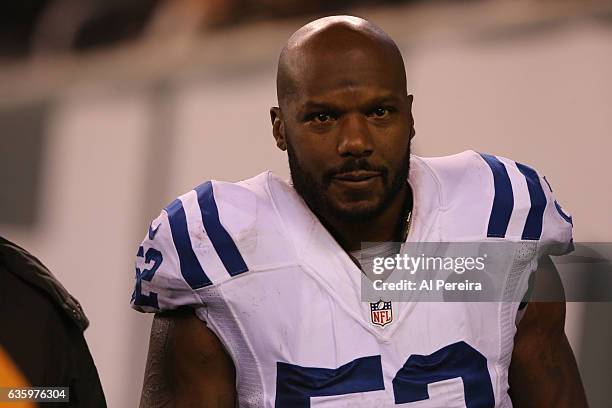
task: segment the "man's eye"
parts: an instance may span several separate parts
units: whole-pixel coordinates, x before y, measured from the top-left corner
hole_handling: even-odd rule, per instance
[[[390,109],[383,107],[377,107],[371,112],[371,116],[377,117],[381,118],[386,116],[390,113]]]
[[[320,123],[325,123],[330,121],[333,119],[332,114],[320,112],[322,113],[317,113],[312,116],[312,120],[315,122]]]

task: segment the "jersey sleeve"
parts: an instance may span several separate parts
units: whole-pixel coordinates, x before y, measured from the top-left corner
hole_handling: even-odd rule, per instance
[[[243,256],[261,252],[257,250],[261,237],[255,229],[256,211],[255,197],[248,189],[231,183],[209,181],[184,194],[169,204],[151,224],[147,233],[137,252],[135,270],[135,286],[131,300],[132,308],[142,312],[155,312],[172,310],[184,306],[196,308],[217,301],[220,295],[219,285],[250,270]]]
[[[139,312],[156,312],[172,310],[182,306],[196,306],[201,304],[200,298],[182,274],[190,271],[181,272],[181,264],[177,247],[181,245],[180,238],[175,230],[174,239],[168,213],[168,209],[164,209],[158,217],[152,222],[144,239],[137,251],[135,269],[135,285],[131,300],[131,306]],[[183,265],[185,269],[190,265]]]

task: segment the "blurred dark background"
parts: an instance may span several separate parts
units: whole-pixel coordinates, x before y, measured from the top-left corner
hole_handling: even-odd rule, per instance
[[[409,0],[342,0],[336,1],[314,0],[25,0],[18,2],[7,2],[2,5],[0,51],[3,58],[17,58],[40,52],[84,52],[100,47],[111,46],[124,41],[134,40],[151,31],[157,32],[182,30],[202,31],[216,29],[251,21],[283,18],[307,14],[334,13],[351,6],[371,4],[380,5],[405,2]]]

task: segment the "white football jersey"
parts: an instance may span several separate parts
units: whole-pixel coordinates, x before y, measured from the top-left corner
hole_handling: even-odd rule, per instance
[[[137,256],[135,289],[132,298],[132,307],[143,312],[167,311],[185,305],[194,307],[199,318],[216,334],[233,360],[236,371],[236,387],[240,407],[512,407],[508,392],[508,370],[511,358],[518,302],[393,302],[392,322],[382,325],[373,324],[371,303],[361,302],[361,272],[290,185],[270,172],[236,183],[209,181],[173,201],[152,223]],[[407,242],[510,241],[525,244],[512,261],[508,290],[525,292],[528,274],[536,268],[538,256],[555,250],[558,255],[571,249],[571,220],[556,202],[548,183],[529,167],[501,157],[467,151],[456,155],[436,158],[411,157],[409,180],[413,193],[413,214]]]

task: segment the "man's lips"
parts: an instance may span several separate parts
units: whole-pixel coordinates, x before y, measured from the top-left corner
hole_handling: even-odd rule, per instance
[[[380,172],[359,170],[359,171],[346,172],[342,173],[338,173],[333,176],[333,179],[338,181],[350,183],[355,183],[367,181],[374,178],[382,176]]]

